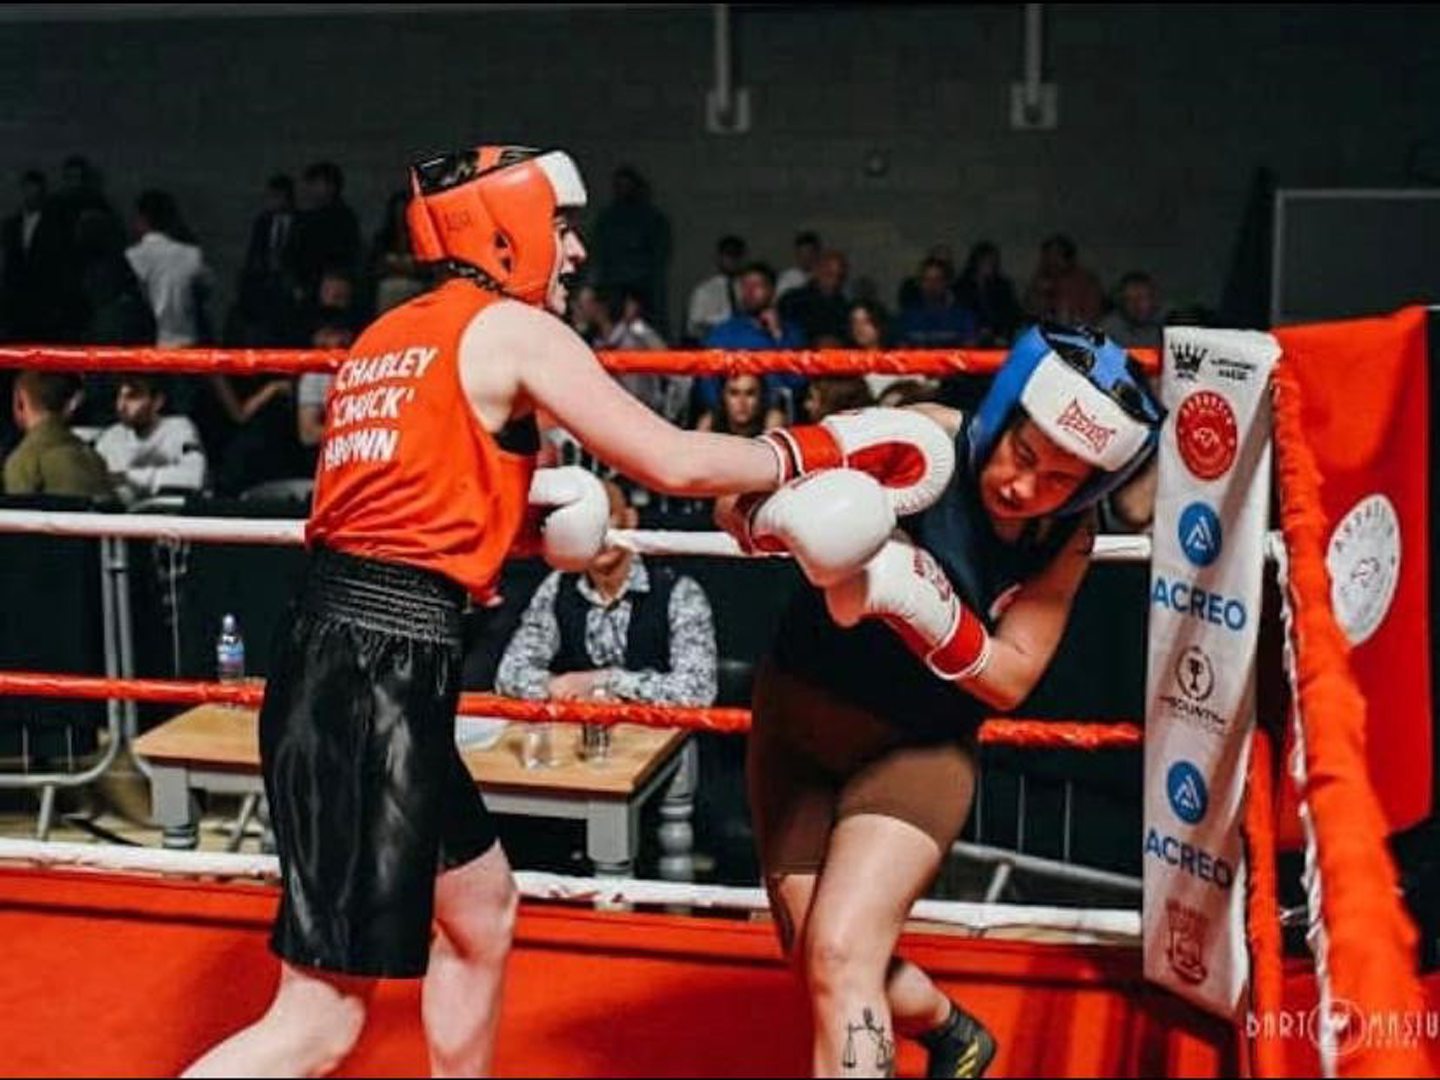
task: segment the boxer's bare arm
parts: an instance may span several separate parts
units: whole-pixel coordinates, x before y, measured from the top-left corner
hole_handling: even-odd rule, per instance
[[[1000,620],[992,639],[992,655],[982,674],[964,684],[969,691],[1000,710],[1012,708],[1030,694],[1047,669],[1065,629],[1074,598],[1090,562],[1096,532],[1093,517],[1086,521],[1045,570],[1025,584]],[[907,408],[923,413],[955,437],[965,417],[961,411],[933,403],[918,403]]]
[[[1014,708],[1031,693],[1047,669],[1063,635],[1078,588],[1090,564],[1095,534],[1094,520],[1085,521],[1044,571],[1024,584],[999,621],[991,641],[991,657],[982,674],[962,684],[972,694],[1002,711]]]
[[[777,486],[778,468],[774,452],[762,442],[738,437],[681,430],[667,422],[625,391],[600,365],[593,353],[570,328],[551,315],[516,302],[502,301],[485,308],[463,333],[460,349],[461,378],[469,399],[488,431],[499,431],[510,418],[524,415],[536,406],[543,408],[600,459],[648,488],[665,494],[709,496],[730,492],[767,491]]]

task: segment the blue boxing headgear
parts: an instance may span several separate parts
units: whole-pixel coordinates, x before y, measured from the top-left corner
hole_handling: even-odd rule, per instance
[[[1044,324],[1030,328],[1014,345],[970,421],[968,426],[971,473],[977,475],[995,449],[996,443],[1021,407],[1050,440],[1090,465],[1097,471],[1057,513],[1073,514],[1097,503],[1132,475],[1156,447],[1165,412],[1126,350],[1091,328]]]

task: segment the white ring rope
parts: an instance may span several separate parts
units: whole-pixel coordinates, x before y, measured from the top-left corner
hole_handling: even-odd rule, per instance
[[[267,881],[279,880],[278,860],[273,856],[211,852],[188,852],[153,848],[65,842],[48,842],[0,838],[0,862],[15,862],[43,868],[62,867],[124,872]],[[997,930],[1045,930],[1074,934],[1081,943],[1106,943],[1139,946],[1141,917],[1137,911],[921,900],[912,907],[911,920],[962,927],[979,934]],[[527,898],[609,904],[636,904],[691,907],[712,910],[767,911],[769,902],[761,889],[630,879],[579,878],[519,870],[514,875],[520,893]]]
[[[0,533],[36,534],[60,537],[111,537],[131,539],[295,546],[303,545],[305,521],[297,519],[256,519],[166,515],[27,510],[0,510]],[[694,556],[735,558],[767,558],[771,555],[746,556],[734,539],[724,532],[638,530],[611,530],[610,542],[648,556]],[[1093,556],[1097,562],[1147,562],[1153,549],[1148,535],[1112,534],[1097,536]],[[1266,556],[1274,561],[1283,550],[1283,540],[1277,531],[1267,535]]]

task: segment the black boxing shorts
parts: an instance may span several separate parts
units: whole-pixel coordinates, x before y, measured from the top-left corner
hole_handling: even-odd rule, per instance
[[[493,822],[456,748],[454,719],[460,689],[462,615],[466,599],[460,586],[422,569],[349,556],[318,547],[309,558],[302,591],[277,632],[260,720],[262,770],[281,867],[283,895],[270,940],[273,951],[294,964],[357,976],[419,978],[427,968],[437,874],[485,854],[498,839]]]

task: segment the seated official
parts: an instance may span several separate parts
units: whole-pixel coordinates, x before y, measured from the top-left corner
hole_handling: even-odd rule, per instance
[[[523,699],[566,699],[605,698],[656,704],[702,706],[713,704],[717,691],[716,636],[710,603],[696,581],[666,567],[652,566],[627,549],[611,546],[603,549],[583,574],[552,572],[538,587],[502,657],[495,681],[496,692]],[[634,528],[638,516],[615,484],[607,482],[611,528]]]
[[[163,490],[198,491],[204,487],[207,460],[197,429],[189,417],[162,415],[168,401],[162,378],[149,373],[124,374],[119,378],[115,406],[118,422],[104,429],[94,447],[105,461],[109,476],[121,498],[130,501],[155,495]]]

